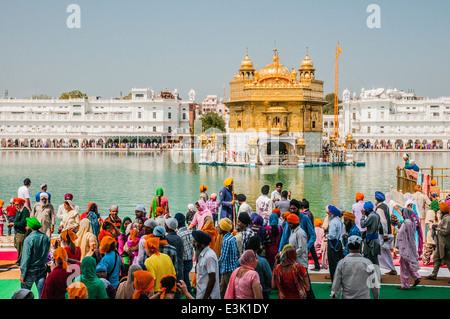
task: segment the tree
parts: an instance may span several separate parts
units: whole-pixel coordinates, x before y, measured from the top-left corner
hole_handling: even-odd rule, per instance
[[[31,99],[52,99],[52,97],[45,94],[35,94],[30,97],[28,98]]]
[[[223,118],[216,113],[212,112],[208,112],[201,117],[203,131],[213,128],[220,130],[222,132],[226,131],[225,130],[225,122]]]
[[[131,100],[132,96],[132,95],[131,91],[130,93],[122,98],[124,100]]]
[[[326,115],[333,115],[334,113],[334,105],[335,93],[330,93],[325,96],[325,101],[329,102],[323,107],[323,114]],[[340,104],[342,101],[338,99],[338,104]],[[343,107],[339,105],[339,110]]]
[[[60,99],[80,98],[87,98],[87,96],[86,94],[81,92],[78,90],[72,90],[74,91],[66,92],[62,93],[60,97]]]

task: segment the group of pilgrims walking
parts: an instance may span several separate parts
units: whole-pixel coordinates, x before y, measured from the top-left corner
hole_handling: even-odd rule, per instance
[[[137,205],[133,214],[120,218],[118,205],[110,205],[108,217],[100,217],[98,204],[90,202],[84,213],[76,204],[76,198],[70,193],[65,194],[61,205],[57,208],[51,203],[59,200],[51,197],[46,184],[42,185],[33,205],[28,191],[31,181],[27,178],[5,210],[0,210],[5,219],[9,234],[14,230],[14,245],[18,255],[15,265],[20,267],[20,288],[13,294],[12,299],[181,299],[316,299],[309,274],[327,268],[331,286],[330,298],[380,298],[381,269],[388,270],[387,275],[398,275],[393,260],[399,256],[401,289],[410,289],[410,277],[414,286],[420,285],[419,260],[426,264],[434,263],[433,273],[427,279],[436,279],[441,264],[450,265],[450,233],[449,200],[430,199],[418,186],[415,194],[405,194],[406,203],[402,209],[387,195],[377,190],[371,199],[359,192],[355,194],[355,202],[348,211],[342,206],[326,205],[324,218],[315,217],[309,208],[308,200],[291,198],[291,192],[283,189],[283,184],[278,182],[271,193],[269,185],[264,185],[252,209],[245,194],[235,192],[232,178],[226,179],[220,192],[208,194],[208,186],[200,185],[198,198],[188,205],[186,212],[173,212],[162,188],[158,188],[147,212],[145,205]],[[36,284],[37,296],[30,290]]]

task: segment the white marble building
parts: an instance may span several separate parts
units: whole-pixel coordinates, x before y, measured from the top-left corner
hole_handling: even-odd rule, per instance
[[[433,99],[417,97],[415,93],[399,91],[395,89],[380,89],[366,90],[362,89],[359,97],[354,93],[352,97],[348,89],[344,90],[343,94],[342,109],[339,115],[339,137],[344,140],[348,133],[351,133],[357,144],[368,143],[382,147],[387,144],[391,144],[395,148],[416,147],[421,144],[436,145],[436,147],[446,149],[450,147],[450,97],[441,97]]]
[[[58,144],[75,145],[89,144],[89,146],[102,146],[107,143],[116,141],[145,143],[170,141],[171,136],[178,134],[186,134],[190,132],[189,113],[189,106],[195,102],[195,92],[191,89],[188,100],[182,100],[176,89],[172,92],[164,91],[156,93],[148,88],[141,89],[133,88],[131,92],[131,99],[102,99],[95,97],[90,97],[86,99],[47,99],[43,100],[31,99],[18,99],[6,98],[0,99],[0,147],[22,146],[27,147],[54,147]]]

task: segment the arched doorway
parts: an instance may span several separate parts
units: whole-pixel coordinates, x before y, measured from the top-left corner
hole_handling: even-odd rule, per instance
[[[269,142],[268,144],[267,142],[266,154],[269,155],[288,155],[289,153],[289,144],[285,142]]]

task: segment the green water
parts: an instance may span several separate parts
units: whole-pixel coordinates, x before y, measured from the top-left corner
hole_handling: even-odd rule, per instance
[[[74,193],[74,203],[80,207],[80,212],[86,211],[88,202],[97,202],[101,216],[107,215],[109,206],[113,204],[119,205],[119,217],[134,216],[135,205],[142,204],[148,210],[157,187],[162,187],[169,200],[169,205],[172,215],[178,212],[186,213],[188,203],[194,203],[198,198],[200,184],[209,186],[208,194],[218,193],[223,186],[223,180],[229,177],[234,177],[235,192],[246,194],[248,203],[253,207],[263,185],[268,183],[273,191],[276,183],[280,181],[284,183],[284,189],[291,190],[293,198],[309,200],[312,211],[316,217],[323,217],[327,204],[342,205],[349,210],[354,202],[354,196],[357,191],[364,193],[367,199],[373,200],[375,191],[389,192],[390,185],[396,186],[395,169],[397,165],[402,165],[401,153],[357,153],[355,159],[367,163],[362,167],[349,167],[279,168],[259,167],[255,168],[228,166],[209,166],[196,164],[193,158],[190,163],[183,162],[166,152],[140,153],[127,154],[118,152],[111,153],[91,151],[80,152],[60,151],[19,151],[9,150],[0,152],[0,198],[7,204],[10,198],[17,196],[17,191],[26,177],[31,179],[30,193],[34,204],[34,198],[42,183],[48,183],[48,190],[52,195],[52,202],[56,209],[63,201],[64,193]],[[410,153],[420,167],[446,167],[450,161],[450,152],[435,153]]]

